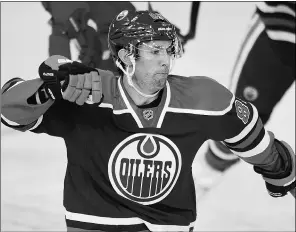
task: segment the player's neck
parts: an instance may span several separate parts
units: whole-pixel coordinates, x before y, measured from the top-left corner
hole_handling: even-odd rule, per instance
[[[147,105],[148,104],[155,100],[158,96],[158,95],[151,97],[145,97],[138,93],[133,87],[128,84],[126,77],[123,77],[123,85],[126,91],[137,106]]]

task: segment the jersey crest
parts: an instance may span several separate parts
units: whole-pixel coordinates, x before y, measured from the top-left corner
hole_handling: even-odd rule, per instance
[[[174,143],[169,139],[163,136],[154,134],[147,134],[139,133],[128,137],[116,146],[110,157],[108,165],[108,170],[109,178],[114,189],[118,194],[128,199],[144,205],[148,205],[156,203],[164,199],[172,190],[179,176],[182,163],[180,151]]]

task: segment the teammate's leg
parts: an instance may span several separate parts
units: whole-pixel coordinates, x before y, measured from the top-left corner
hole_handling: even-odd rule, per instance
[[[257,107],[259,114],[262,119],[263,123],[267,122],[273,109],[293,82],[295,77],[295,44],[285,42],[273,41],[268,38],[264,25],[258,16],[254,16],[251,25],[239,52],[232,74],[230,89],[240,98],[251,102]],[[210,141],[208,150],[205,154],[205,159],[200,164],[199,176],[196,181],[198,186],[197,191],[201,192],[196,194],[201,197],[206,190],[210,189],[217,182],[217,178],[225,171],[238,162],[240,160],[234,155],[224,146],[221,143]]]
[[[268,36],[265,29],[260,35],[250,53],[244,59],[243,54],[238,59],[231,83],[231,90],[235,92],[236,96],[242,99],[250,102],[255,105],[264,124],[267,122],[274,108],[295,80],[295,44],[288,42],[271,40]]]
[[[239,158],[236,156],[227,148],[221,143],[213,141],[208,141],[208,148],[203,156],[198,159],[198,174],[196,177],[197,195],[199,199],[205,192],[210,189],[215,185],[222,173],[238,162],[239,162]],[[247,78],[250,71],[244,67],[249,67],[247,62],[250,62],[250,58],[253,53],[260,56],[260,54],[256,52],[258,46],[258,42],[264,31],[264,26],[261,21],[257,18],[252,19],[244,40],[238,53],[237,59],[232,72],[231,79],[231,84],[230,89],[235,92],[238,82],[243,78]],[[253,71],[255,70],[255,67],[252,67]]]
[[[295,80],[295,44],[285,41],[276,41],[269,38],[263,24],[258,17],[253,32],[245,43],[241,51],[232,74],[231,89],[237,97],[250,102],[256,106],[260,117],[265,125],[276,105],[282,98],[286,92]],[[216,159],[219,163],[211,162],[211,156],[208,155],[207,159],[213,168],[224,171],[235,163],[231,158],[233,155],[223,146],[214,143],[210,143],[211,154],[221,159]],[[255,43],[252,45],[252,35],[255,39]],[[248,53],[248,47],[252,46],[251,50]]]

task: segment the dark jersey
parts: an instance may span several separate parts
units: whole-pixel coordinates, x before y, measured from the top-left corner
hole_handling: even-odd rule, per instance
[[[195,155],[205,141],[209,139],[222,141],[244,160],[250,163],[261,163],[268,154],[274,136],[264,130],[256,110],[252,105],[234,97],[232,93],[212,79],[205,77],[195,77],[169,76],[158,105],[147,108],[137,107],[126,92],[120,78],[109,75],[102,78],[104,100],[99,104],[86,104],[80,106],[64,100],[47,102],[39,107],[47,107],[46,112],[32,122],[34,111],[31,111],[31,120],[27,120],[27,125],[21,125],[21,119],[12,119],[11,111],[18,107],[19,111],[31,109],[18,106],[27,103],[19,97],[7,90],[11,83],[10,81],[3,87],[4,93],[2,97],[2,120],[9,126],[9,119],[18,125],[18,130],[30,130],[35,133],[45,133],[63,138],[66,144],[68,161],[64,185],[64,203],[67,225],[76,228],[115,231],[119,228],[130,231],[147,227],[152,231],[189,231],[194,225],[196,218],[196,206],[195,189],[191,168]],[[12,88],[19,92],[29,92],[30,86],[40,87],[40,79],[35,79],[32,83],[24,82]]]

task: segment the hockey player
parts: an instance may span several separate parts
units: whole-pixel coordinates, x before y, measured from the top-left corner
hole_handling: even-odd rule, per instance
[[[256,11],[252,19],[249,30],[239,52],[231,77],[231,84],[230,89],[234,92],[236,96],[245,101],[248,101],[255,105],[263,124],[266,124],[274,108],[293,83],[295,79],[295,2],[263,2],[257,3]],[[197,187],[199,190],[200,197],[215,185],[219,181],[222,174],[239,161],[236,155],[232,153],[229,149],[219,142],[210,141],[208,150],[205,155],[205,160],[201,157],[196,178]]]
[[[265,130],[257,111],[253,105],[234,96],[231,92],[211,78],[198,76],[190,77],[169,75],[174,60],[182,55],[182,48],[173,25],[160,14],[146,11],[123,11],[112,21],[108,35],[110,50],[121,75],[117,77],[110,72],[91,68],[60,56],[52,56],[42,63],[39,68],[40,78],[26,81],[19,78],[10,79],[2,88],[2,122],[16,130],[42,133],[63,138],[67,149],[67,167],[64,184],[64,202],[66,222],[68,230],[135,231],[193,231],[196,215],[196,198],[191,166],[197,151],[206,140],[224,141],[225,145],[243,160],[254,166],[255,171],[263,176],[267,188],[273,195],[284,196],[289,191],[295,188],[295,155],[289,145],[282,141],[278,141],[271,132]]]
[[[125,2],[104,2],[100,1],[88,2],[63,2],[47,1],[42,3],[43,7],[51,14],[50,24],[52,28],[52,32],[49,38],[49,54],[50,56],[59,54],[71,59],[70,40],[74,40],[79,54],[78,59],[84,64],[90,67],[105,69],[113,71],[116,71],[116,67],[114,64],[108,48],[108,40],[107,38],[109,25],[114,17],[123,10],[135,10],[133,4],[127,1]]]

